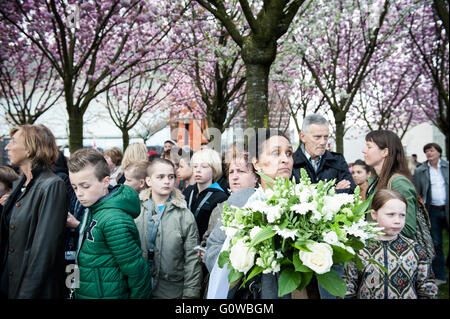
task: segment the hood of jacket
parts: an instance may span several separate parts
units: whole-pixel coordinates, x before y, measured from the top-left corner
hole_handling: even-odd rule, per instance
[[[173,205],[178,208],[187,208],[187,207],[184,196],[180,190],[176,188],[174,188],[171,193],[169,202]],[[144,190],[139,194],[139,198],[141,201],[145,201],[151,199],[152,189],[151,187],[149,188]]]
[[[140,212],[140,202],[139,197],[136,191],[129,186],[121,184],[114,187],[110,188],[110,193],[101,200],[90,207],[90,209],[94,215],[97,211],[111,209],[119,209],[124,211],[132,217],[133,219],[139,216]]]

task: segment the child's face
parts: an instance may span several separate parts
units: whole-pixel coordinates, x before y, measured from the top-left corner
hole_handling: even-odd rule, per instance
[[[134,173],[127,170],[126,169],[124,173],[125,177],[125,180],[124,185],[127,185],[131,187],[139,193],[144,189],[146,185],[144,179],[139,179],[132,174]]]
[[[195,177],[195,181],[199,184],[204,184],[212,182],[213,178],[213,171],[211,167],[206,163],[193,163],[192,166],[192,171]]]
[[[402,230],[405,224],[406,216],[406,204],[400,200],[396,199],[391,199],[386,202],[378,211],[372,211],[371,214],[372,218],[376,221],[380,227],[384,227],[383,231],[385,234],[382,238],[387,240],[396,238],[397,236]]]
[[[165,196],[170,195],[175,186],[175,173],[173,167],[169,165],[161,163],[156,163],[152,168],[152,175],[147,177],[146,178],[146,184],[152,188],[152,193],[156,194],[159,196]]]
[[[106,176],[103,180],[99,181],[95,175],[95,166],[89,165],[83,169],[78,172],[74,173],[69,171],[69,177],[73,188],[77,198],[84,207],[89,207],[96,203],[100,198],[108,194],[108,188],[110,181],[110,177]]]
[[[353,165],[352,168],[352,176],[356,185],[361,185],[365,183],[370,175],[361,165]]]

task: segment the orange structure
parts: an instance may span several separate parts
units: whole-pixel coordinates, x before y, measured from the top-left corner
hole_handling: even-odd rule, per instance
[[[195,119],[189,116],[189,110],[183,110],[177,113],[171,112],[170,117],[169,126],[170,124],[171,137],[177,144],[179,146],[189,145],[194,151],[200,150],[201,143],[205,142],[209,142],[207,137],[209,136],[208,131],[208,127],[206,119],[200,120]],[[191,102],[192,109],[195,107],[195,102]]]

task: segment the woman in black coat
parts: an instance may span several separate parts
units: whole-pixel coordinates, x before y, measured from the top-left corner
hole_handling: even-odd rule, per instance
[[[19,166],[23,173],[22,177],[14,182],[12,191],[4,207],[0,223],[0,297],[13,299],[24,298],[28,299],[41,298],[62,298],[64,290],[64,244],[65,228],[68,206],[67,192],[64,182],[50,170],[59,156],[54,137],[50,130],[42,125],[21,125],[10,130],[11,140],[5,149],[8,153],[8,157],[12,165]]]

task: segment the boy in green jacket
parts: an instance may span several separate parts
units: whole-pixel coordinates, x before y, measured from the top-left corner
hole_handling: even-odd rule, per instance
[[[109,186],[110,174],[108,165],[101,153],[93,149],[82,149],[75,152],[68,162],[70,180],[76,195],[81,204],[88,209],[79,225],[80,229],[80,239],[78,244],[76,260],[79,268],[79,287],[75,292],[75,298],[112,299],[149,298],[151,293],[151,278],[146,261],[142,256],[141,246],[138,232],[133,219],[140,214],[140,201],[138,195],[131,187],[124,185]]]

